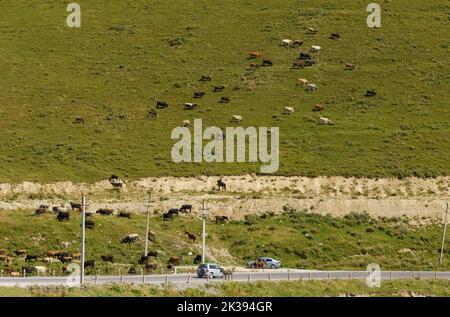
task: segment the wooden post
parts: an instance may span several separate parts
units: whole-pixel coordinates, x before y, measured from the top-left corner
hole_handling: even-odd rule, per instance
[[[248,278],[248,282],[250,282],[251,278],[251,273],[249,273]]]
[[[288,273],[288,281],[290,281],[290,273]]]
[[[269,281],[271,281],[271,273],[268,274]]]
[[[189,284],[190,283],[191,275],[190,273],[188,276],[187,284],[188,283]]]
[[[121,284],[125,283],[124,282],[124,278],[122,274],[120,277]]]
[[[435,281],[437,278],[437,270],[436,272],[435,270],[434,275]]]
[[[394,279],[393,278],[393,273],[391,270],[390,275],[390,280]]]
[[[309,280],[312,280],[312,272],[309,272]]]
[[[23,277],[26,277],[26,272],[24,268],[23,271]]]
[[[165,278],[165,283],[167,286],[169,282],[168,279],[168,275],[166,275]]]

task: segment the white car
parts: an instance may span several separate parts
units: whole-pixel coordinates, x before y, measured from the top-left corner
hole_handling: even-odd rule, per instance
[[[219,265],[215,264],[207,263],[203,263],[205,264],[200,264],[197,270],[197,276],[200,278],[206,277],[211,278],[216,278],[216,277],[220,278],[224,278],[224,272],[222,268],[221,269]]]
[[[248,262],[247,266],[250,268],[262,268],[273,269],[277,269],[281,267],[281,261],[272,258],[266,257],[261,257],[254,261]],[[260,267],[261,264],[264,267]]]

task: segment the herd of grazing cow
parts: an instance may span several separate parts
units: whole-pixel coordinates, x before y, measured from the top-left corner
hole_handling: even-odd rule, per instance
[[[300,52],[299,56],[293,63],[291,69],[303,69],[317,64],[317,60],[315,54],[319,53],[322,49],[322,47],[318,45],[312,45],[308,51]],[[263,53],[260,51],[251,51],[249,55],[249,59],[262,59],[262,65],[253,62],[250,66],[250,70],[255,70],[262,66],[272,66],[273,62],[267,59],[263,59]],[[303,40],[282,39],[280,46],[290,49],[297,48],[303,46],[304,42]],[[318,91],[318,85],[313,83],[309,83],[307,79],[303,78],[299,78],[298,82],[299,86],[305,87],[307,92],[314,92]],[[323,125],[334,124],[331,120],[325,117],[321,117],[319,120],[319,124],[325,124]],[[283,113],[289,115],[294,113],[295,111],[294,107],[284,107]],[[331,33],[328,39],[335,40],[341,39],[340,33]],[[317,104],[313,106],[313,111],[324,111],[325,107],[321,104]],[[319,31],[313,28],[308,28],[306,32],[307,35],[316,35]],[[350,63],[346,63],[345,70],[355,70],[355,65]],[[376,90],[368,90],[365,96],[372,97],[376,95]]]
[[[27,250],[18,249],[14,251],[15,257],[24,259],[26,263],[32,263],[36,262],[52,264],[59,263],[63,263],[63,272],[68,274],[67,265],[80,259],[80,254],[66,251],[56,250],[49,250],[42,255],[28,254]],[[54,274],[51,269],[41,265],[37,265],[33,266],[29,265],[23,266],[21,272],[13,270],[9,266],[14,258],[7,255],[7,250],[0,250],[0,261],[5,262],[6,266],[2,273],[9,276],[36,275]],[[63,205],[59,206],[40,205],[34,213],[38,216],[53,212],[59,221],[70,221],[70,212]],[[158,266],[152,259],[157,257],[157,251],[151,251],[145,256],[141,257],[139,264],[143,265],[143,269],[146,273],[153,272]],[[191,213],[194,207],[189,204],[183,204],[179,209],[173,208],[162,215],[164,221],[168,220],[172,220],[181,213]],[[115,213],[114,209],[105,208],[100,208],[95,213],[101,216],[110,216],[115,214],[121,218],[132,218],[131,212],[121,211]],[[125,244],[132,244],[141,241],[139,234],[128,234],[122,238],[121,242]],[[178,265],[182,262],[182,257],[173,256],[169,259],[168,266],[169,270]],[[88,229],[95,229],[95,223],[92,217],[94,213],[86,213],[87,217],[85,224]],[[215,216],[214,223],[223,225],[231,219],[227,216]],[[184,233],[188,241],[195,244],[198,236],[186,230]],[[115,260],[114,256],[109,254],[100,255],[101,261],[106,262],[113,263]],[[81,211],[82,206],[78,203],[70,202],[70,209],[73,211]],[[85,269],[95,268],[95,260],[85,261]],[[217,183],[218,190],[226,190],[226,184],[221,178]],[[148,235],[148,241],[155,242],[156,234],[151,230]],[[197,255],[193,263],[198,264],[201,260],[201,256]],[[136,274],[136,269],[133,268],[127,273],[132,274]],[[68,248],[69,243],[65,243],[64,248]]]
[[[291,69],[303,69],[317,64],[316,54],[322,51],[322,47],[318,45],[312,45],[308,51],[300,52],[299,56],[293,63]],[[261,51],[255,50],[249,53],[248,59],[255,60],[260,60],[260,63],[255,62],[251,62],[249,70],[254,71],[261,67],[269,67],[275,65],[271,59],[264,58],[264,55]],[[300,40],[282,39],[280,46],[290,49],[298,48],[304,46],[304,41]],[[310,83],[304,78],[300,78],[298,84],[305,87],[307,92],[314,92],[318,91],[318,85],[314,83]],[[199,107],[197,103],[184,103],[184,110],[194,110]],[[161,110],[169,107],[168,103],[164,101],[157,101],[156,108]],[[201,99],[207,94],[203,91],[194,91],[193,99]],[[240,115],[233,115],[230,122],[240,123],[245,119]],[[341,39],[341,34],[336,32],[330,34],[329,39],[333,40],[337,40]],[[289,115],[295,112],[294,107],[284,107],[283,113]],[[321,103],[313,106],[313,111],[324,111],[325,107]],[[306,32],[307,35],[314,35],[318,34],[318,30],[309,27]],[[213,86],[213,93],[222,92],[226,86]],[[325,117],[321,117],[319,123],[322,124],[332,124],[331,120]],[[218,103],[230,103],[231,99],[226,96],[222,96]],[[203,75],[200,79],[201,82],[208,82],[212,81],[211,76]],[[182,120],[182,127],[191,127],[191,121],[189,120]],[[154,118],[158,117],[156,110],[152,109],[149,112],[149,117]],[[355,69],[355,65],[350,63],[346,63],[345,70],[351,70]],[[376,92],[372,90],[368,90],[366,96],[371,97],[375,96]]]

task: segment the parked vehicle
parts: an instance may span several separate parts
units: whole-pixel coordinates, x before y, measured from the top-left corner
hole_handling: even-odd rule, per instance
[[[281,261],[272,258],[266,257],[261,257],[254,261],[248,262],[247,266],[250,268],[258,268],[263,269],[261,268],[272,269],[276,269],[281,267]]]
[[[206,277],[213,278],[224,278],[224,271],[219,265],[215,264],[207,263],[203,263],[205,264],[200,264],[197,270],[197,276],[200,278]]]

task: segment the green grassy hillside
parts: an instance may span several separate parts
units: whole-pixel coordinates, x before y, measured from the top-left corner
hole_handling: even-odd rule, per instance
[[[207,260],[230,266],[245,266],[247,262],[261,256],[272,256],[281,260],[284,267],[312,269],[346,269],[365,270],[368,264],[377,263],[385,270],[439,270],[450,269],[449,254],[447,247],[443,264],[438,266],[439,252],[442,228],[436,224],[416,226],[417,220],[398,218],[375,220],[363,214],[351,214],[343,218],[335,218],[299,212],[287,211],[281,216],[264,215],[260,217],[250,216],[244,221],[233,221],[224,225],[217,225],[209,220],[207,224]],[[40,261],[25,263],[24,258],[15,257],[14,250],[25,249],[29,255],[36,255],[43,258],[48,250],[61,250],[77,254],[80,249],[80,216],[73,212],[70,222],[59,223],[54,215],[36,216],[30,211],[2,211],[0,215],[0,250],[13,258],[9,268],[20,271],[23,266],[45,265],[61,275],[62,263],[50,265]],[[139,257],[143,254],[146,217],[142,215],[135,215],[131,219],[103,216],[94,216],[95,230],[87,229],[86,242],[86,260],[95,260],[95,267],[88,270],[88,274],[95,274],[99,269],[101,274],[127,272],[132,266],[140,273]],[[183,256],[184,265],[192,265],[196,255],[201,253],[201,220],[182,216],[170,222],[164,222],[161,217],[151,217],[151,229],[156,235],[156,241],[150,244],[149,250],[158,252],[158,258],[152,258],[151,262],[158,264],[157,273],[166,271],[168,260],[171,256]],[[120,242],[126,234],[140,233],[141,241],[135,244],[124,244]],[[186,230],[197,235],[197,243],[190,243],[184,233]],[[101,260],[102,255],[114,255],[114,263],[107,263]],[[68,248],[63,247],[64,242],[69,242]],[[5,268],[5,263],[1,262],[0,269]]]
[[[439,0],[422,1],[414,0],[379,1],[382,9],[382,27],[374,30],[366,26],[366,2],[349,0],[338,1],[268,0],[191,1],[171,0],[78,1],[82,11],[82,28],[70,29],[65,26],[67,1],[17,0],[1,2],[0,35],[0,123],[0,182],[73,180],[92,181],[117,173],[130,179],[153,175],[229,174],[258,172],[260,166],[243,164],[173,164],[170,157],[172,129],[186,119],[203,118],[206,125],[228,126],[231,115],[242,114],[246,126],[279,126],[281,137],[280,174],[378,176],[416,175],[425,177],[448,173],[450,167],[449,80],[449,41],[448,36],[450,7]],[[312,45],[321,45],[323,50],[317,55],[318,64],[304,70],[290,70],[293,60]],[[275,66],[249,71],[248,52],[259,49]],[[193,92],[202,90],[208,94],[199,101],[200,109],[190,112],[182,109],[183,103],[192,101]],[[309,94],[296,84],[299,76],[319,84],[319,92]],[[170,107],[160,111],[158,119],[147,119],[147,111],[154,107],[156,100],[166,100]],[[279,46],[282,38],[300,39],[306,42],[302,48],[288,49]],[[334,121],[336,126],[320,126],[317,119],[322,115]],[[310,111],[315,103],[325,104],[325,113],[319,114]],[[296,113],[290,117],[280,114],[285,106],[296,107]],[[320,31],[314,36],[304,34],[307,27],[316,27]],[[213,85],[225,85],[224,93],[211,93]],[[366,90],[373,88],[379,93],[373,98],[364,97]],[[211,75],[213,80],[206,83],[198,82],[202,74]],[[341,40],[329,40],[330,32],[341,32]],[[220,96],[230,96],[231,104],[218,104]],[[345,63],[354,63],[357,67],[352,71],[344,71]],[[85,125],[73,124],[75,117],[84,117]]]

